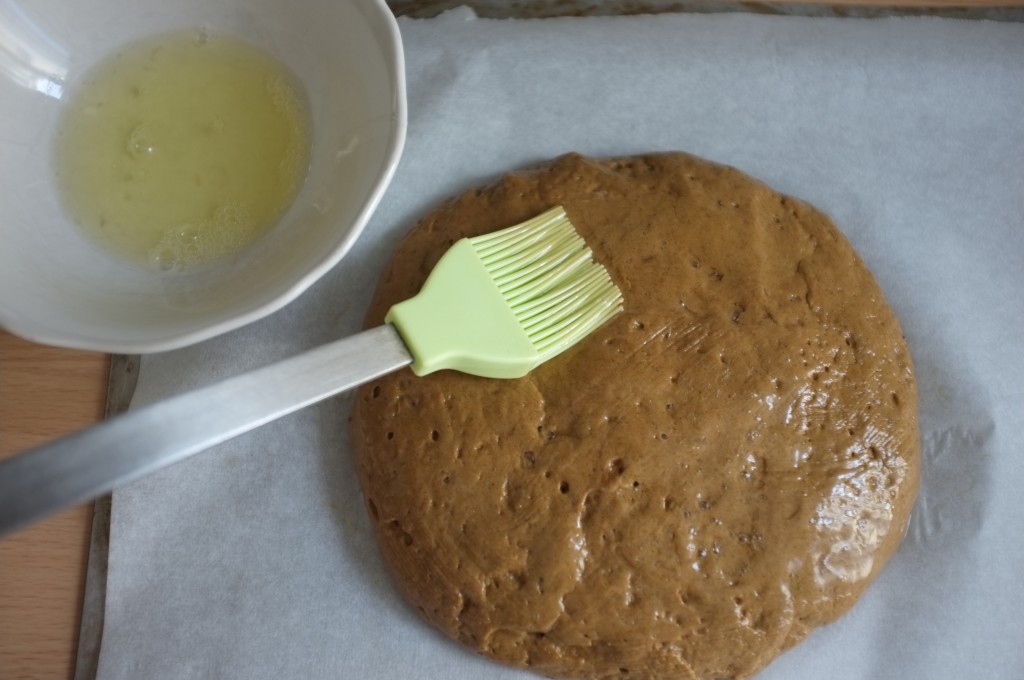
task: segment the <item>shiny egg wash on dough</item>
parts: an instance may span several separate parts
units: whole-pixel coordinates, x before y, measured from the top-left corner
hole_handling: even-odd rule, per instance
[[[872,276],[827,216],[736,171],[679,153],[606,160],[570,155],[517,173],[451,200],[420,221],[398,247],[379,284],[366,324],[379,324],[391,304],[412,295],[453,240],[514,224],[555,204],[561,204],[625,295],[625,311],[582,343],[517,381],[485,380],[449,371],[419,378],[404,370],[361,389],[351,419],[359,475],[382,554],[403,594],[427,620],[451,637],[498,661],[560,678],[744,678],[849,609],[900,544],[917,494],[919,469],[917,397],[910,356],[898,323]]]

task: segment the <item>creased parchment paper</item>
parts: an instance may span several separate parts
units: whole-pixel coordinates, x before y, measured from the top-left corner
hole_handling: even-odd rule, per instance
[[[1024,678],[1024,493],[1024,25],[929,19],[843,20],[734,15],[489,21],[458,9],[433,20],[401,20],[408,67],[410,126],[405,156],[384,201],[358,244],[336,269],[291,306],[255,325],[183,351],[144,357],[135,406],[285,357],[357,330],[377,277],[397,238],[438,201],[518,167],[573,150],[599,156],[680,149],[735,166],[828,212],[871,267],[899,316],[911,346],[919,380],[924,454],[923,488],[907,541],[852,612],[778,659],[761,679]],[[404,678],[530,678],[465,651],[429,628],[399,599],[380,563],[353,470],[346,424],[351,398],[342,396],[279,421],[115,493],[99,678]]]

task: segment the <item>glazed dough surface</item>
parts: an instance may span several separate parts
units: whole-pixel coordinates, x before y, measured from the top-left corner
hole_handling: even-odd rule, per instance
[[[455,239],[505,228],[560,203],[625,295],[625,311],[580,344],[517,381],[486,380],[446,371],[419,379],[406,370],[367,385],[358,395],[351,424],[359,474],[382,554],[403,593],[427,620],[452,637],[500,661],[555,676],[610,678],[747,678],[810,632],[847,611],[901,542],[918,486],[919,446],[916,391],[908,350],[896,319],[870,273],[827,217],[803,202],[783,196],[737,171],[679,153],[606,160],[571,155],[515,173],[449,201],[421,221],[399,245],[379,285],[366,323],[378,325],[391,304],[414,295],[439,257]]]

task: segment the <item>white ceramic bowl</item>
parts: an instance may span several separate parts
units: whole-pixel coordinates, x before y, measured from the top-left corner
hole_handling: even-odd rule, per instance
[[[15,334],[46,344],[121,353],[159,352],[193,343],[249,323],[287,304],[338,262],[359,235],[391,179],[404,144],[406,128],[404,65],[398,25],[382,0],[85,0],[4,0],[0,10],[0,324]],[[304,83],[312,121],[312,150],[308,177],[294,204],[277,227],[255,246],[212,267],[183,273],[154,273],[122,261],[98,248],[65,216],[54,185],[53,136],[63,96],[73,90],[80,75],[123,44],[167,31],[198,28],[234,35],[263,48],[288,67]]]

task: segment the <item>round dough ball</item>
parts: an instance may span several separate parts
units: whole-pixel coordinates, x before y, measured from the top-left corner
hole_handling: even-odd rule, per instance
[[[871,274],[825,215],[736,171],[680,153],[595,161],[575,154],[511,175],[447,202],[422,220],[399,245],[380,283],[366,324],[379,325],[390,305],[415,294],[440,256],[457,239],[510,226],[560,203],[625,295],[625,311],[576,346],[517,381],[489,380],[446,371],[420,378],[406,370],[373,382],[358,392],[352,422],[357,467],[382,554],[403,594],[427,620],[453,638],[499,661],[553,676],[597,678],[734,678],[751,676],[787,648],[849,609],[901,542],[917,491],[919,468],[917,399],[910,358],[900,327]]]

